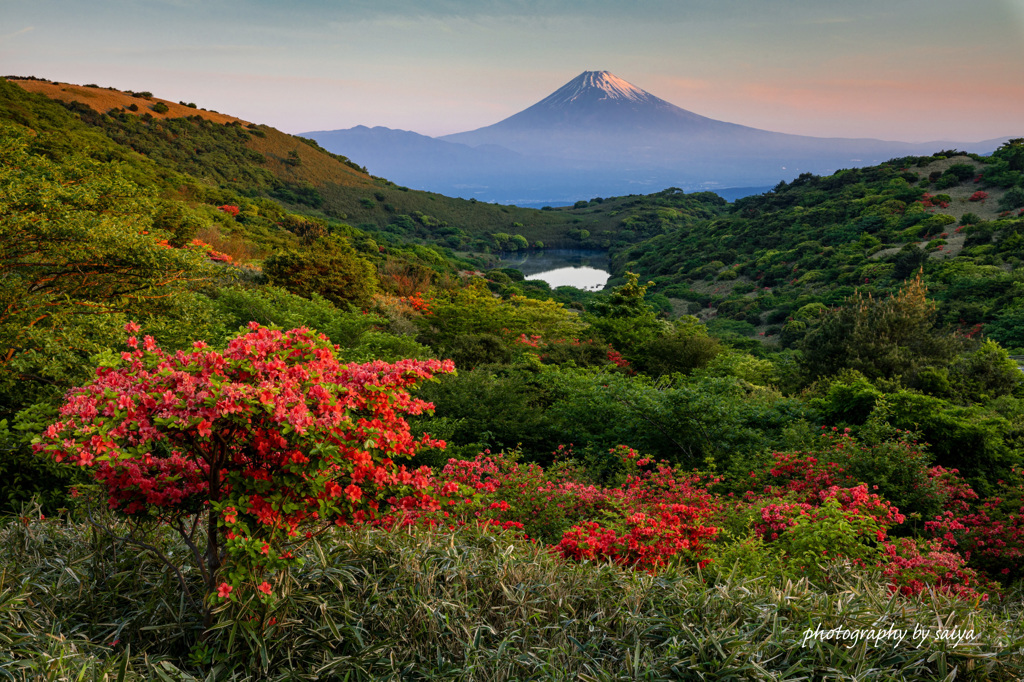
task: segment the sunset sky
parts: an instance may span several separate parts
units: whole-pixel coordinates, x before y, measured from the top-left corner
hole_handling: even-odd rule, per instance
[[[379,125],[437,135],[486,126],[528,107],[585,70],[606,70],[678,106],[713,118],[776,131],[820,136],[867,137],[913,141],[974,141],[1006,135],[1024,136],[1024,0],[605,0],[294,0],[287,3],[271,0],[0,0],[0,68],[7,74],[152,92],[159,98],[186,101],[292,132]]]

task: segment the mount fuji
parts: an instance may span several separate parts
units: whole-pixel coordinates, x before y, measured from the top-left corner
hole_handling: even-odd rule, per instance
[[[575,136],[611,136],[614,140],[623,135],[680,134],[700,138],[710,135],[731,136],[755,129],[714,120],[683,109],[657,97],[605,71],[586,71],[536,104],[498,123],[472,131],[445,136],[440,139],[475,145],[484,143],[534,146],[537,150],[548,149],[548,139],[539,144],[538,139],[553,135],[570,139]],[[586,149],[575,149],[576,153],[586,155]],[[563,140],[558,146],[569,146]]]
[[[435,138],[379,127],[305,133],[327,149],[348,156],[377,174],[411,187],[482,200],[524,205],[566,203],[594,196],[653,192],[672,186],[689,191],[738,187],[766,188],[805,172],[824,174],[843,168],[876,164],[897,156],[928,155],[951,146],[968,152],[991,153],[1005,138],[974,143],[942,141],[917,144],[869,139],[821,138],[778,133],[707,118],[666,101],[606,71],[586,71],[537,103],[491,126]]]

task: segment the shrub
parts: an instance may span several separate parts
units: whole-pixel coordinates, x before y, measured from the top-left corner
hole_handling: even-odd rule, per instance
[[[163,114],[169,112],[169,107],[165,103],[161,102],[157,102],[151,106],[152,111],[159,114]]]
[[[998,482],[995,494],[969,508],[967,504],[977,497],[969,487],[960,482],[963,491],[944,512],[925,525],[946,549],[960,548],[970,559],[971,564],[1007,582],[1024,577],[1024,471],[1015,467],[1005,479]]]
[[[890,589],[905,596],[913,596],[929,590],[953,595],[963,599],[987,601],[989,597],[988,593],[978,592],[977,588],[994,591],[999,586],[982,577],[974,570],[966,566],[963,556],[945,547],[938,541],[924,541],[905,538],[889,543],[885,548],[886,565],[882,574],[890,580]]]
[[[1020,207],[1024,207],[1024,188],[1020,187],[1015,187],[1008,190],[999,200],[998,205],[1001,210],[1012,210]]]
[[[457,526],[471,523],[517,529],[548,542],[555,542],[554,551],[566,558],[577,560],[608,560],[621,565],[652,569],[681,561],[692,563],[703,559],[718,530],[707,523],[719,510],[706,486],[715,480],[706,481],[643,457],[626,445],[612,449],[611,456],[621,459],[630,473],[621,486],[604,488],[580,479],[580,473],[570,466],[554,466],[546,472],[538,466],[516,463],[515,456],[482,454],[469,461],[450,460],[434,480],[430,496],[442,500],[441,510],[410,514],[399,521],[408,524]],[[555,456],[565,453],[561,446]]]
[[[192,241],[200,229],[209,225],[208,220],[181,202],[165,202],[157,211],[153,219],[153,228],[170,234],[168,242],[172,247],[181,248]]]
[[[413,456],[419,448],[436,444],[427,436],[415,441],[402,415],[419,413],[432,406],[408,395],[407,387],[436,373],[451,372],[454,366],[434,360],[341,366],[329,341],[304,329],[281,332],[252,324],[249,332],[232,340],[223,352],[197,342],[191,352],[166,353],[148,336],[140,343],[133,335],[127,339],[130,350],[98,370],[94,381],[69,393],[59,421],[49,426],[33,447],[55,459],[89,468],[109,507],[144,524],[170,526],[188,543],[203,580],[206,626],[210,626],[213,594],[222,599],[245,591],[268,596],[275,573],[293,564],[293,550],[330,525],[356,523],[373,516],[389,498],[397,505],[422,505],[427,472],[409,472],[392,458]],[[195,543],[205,514],[206,549],[202,552]],[[161,554],[153,545],[129,536],[136,546]],[[129,324],[125,330],[136,333],[139,325]]]
[[[976,171],[972,165],[960,163],[951,165],[946,171],[942,173],[937,182],[937,187],[941,189],[955,186],[971,178],[975,175]]]
[[[510,343],[524,334],[539,334],[547,340],[579,337],[584,327],[576,315],[555,301],[530,299],[523,296],[514,295],[507,299],[495,298],[482,280],[476,280],[471,285],[437,297],[433,303],[432,314],[420,320],[423,340],[431,345],[445,347],[453,343],[457,337],[467,334],[490,334],[502,337]]]
[[[638,362],[644,371],[654,377],[675,372],[688,373],[706,366],[724,349],[718,339],[709,336],[705,327],[695,323],[688,325],[679,325],[672,333],[654,338],[642,347],[638,355]]]
[[[880,300],[858,293],[847,299],[843,306],[824,315],[819,324],[808,332],[801,342],[808,379],[832,375],[845,368],[855,369],[869,378],[913,378],[919,369],[925,366],[949,362],[960,348],[963,341],[936,328],[936,305],[926,297],[927,290],[919,275],[894,295]]]
[[[278,252],[265,260],[263,270],[272,284],[307,298],[316,293],[335,304],[343,307],[351,303],[360,306],[368,304],[377,288],[376,269],[372,263],[358,255],[346,239],[330,235],[312,242],[306,249]]]

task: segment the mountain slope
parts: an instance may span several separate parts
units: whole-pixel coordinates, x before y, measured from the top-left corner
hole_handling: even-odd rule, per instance
[[[489,248],[494,233],[522,234],[532,243],[558,244],[575,225],[572,216],[491,204],[416,191],[370,175],[348,158],[323,150],[315,141],[285,134],[267,126],[243,125],[242,120],[154,98],[148,93],[124,93],[99,87],[58,84],[36,79],[5,79],[10,85],[0,90],[0,109],[18,106],[15,90],[23,97],[43,97],[60,103],[79,121],[115,143],[121,154],[128,148],[156,162],[159,169],[190,175],[209,188],[223,188],[240,195],[271,197],[294,209],[344,221],[368,230],[383,230],[397,238],[420,239],[462,250]],[[453,145],[424,138],[438,145]]]
[[[655,167],[674,168],[692,174],[695,167],[705,168],[713,175],[745,175],[739,167],[744,161],[762,164],[764,173],[770,168],[812,172],[879,162],[898,155],[919,154],[936,149],[934,143],[915,144],[867,139],[821,138],[776,133],[704,117],[669,103],[605,71],[584,72],[540,102],[496,124],[479,129],[445,136],[440,139],[472,145],[499,145],[524,154],[557,155],[582,160],[630,163],[643,162]],[[757,181],[772,179],[762,175]]]
[[[570,133],[575,129],[604,129],[617,134],[645,131],[684,130],[693,135],[707,134],[712,132],[729,133],[755,129],[714,120],[683,109],[651,94],[606,71],[586,71],[534,105],[495,124],[471,131],[445,136],[441,139],[474,144],[490,135],[520,131],[542,131],[556,128]]]

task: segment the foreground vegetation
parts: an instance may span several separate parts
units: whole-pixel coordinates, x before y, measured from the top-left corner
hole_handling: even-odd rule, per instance
[[[7,638],[3,668],[12,679],[290,679],[641,679],[947,679],[1018,679],[1024,666],[1019,599],[983,608],[938,594],[904,598],[879,587],[876,576],[837,569],[828,590],[801,580],[779,583],[767,578],[669,568],[654,575],[605,564],[574,566],[512,536],[465,529],[422,535],[357,528],[324,540],[306,553],[304,566],[292,572],[273,605],[253,610],[232,602],[221,609],[215,638],[196,646],[200,628],[173,595],[175,580],[164,567],[60,518],[4,524],[4,579],[0,617]],[[804,640],[806,630],[818,628],[929,630],[929,638],[853,646],[841,641]],[[956,646],[933,636],[942,628],[974,631],[976,644]]]
[[[434,198],[367,177],[356,164],[260,126],[145,115],[144,106],[105,112],[31,95],[0,81],[0,507],[0,672],[16,679],[405,679],[669,679],[730,676],[757,679],[1019,679],[1024,665],[1020,589],[1024,551],[1024,384],[1008,349],[1019,349],[1020,221],[1014,192],[1024,177],[1018,140],[989,157],[904,159],[823,178],[806,177],[736,204],[670,189],[647,197],[596,198],[562,210],[531,211]],[[612,248],[617,284],[601,294],[549,290],[512,270],[475,271],[484,261],[449,249],[527,248],[542,240]],[[834,633],[883,628],[930,634],[879,643],[845,641]],[[974,630],[969,642],[942,639],[948,629]]]

